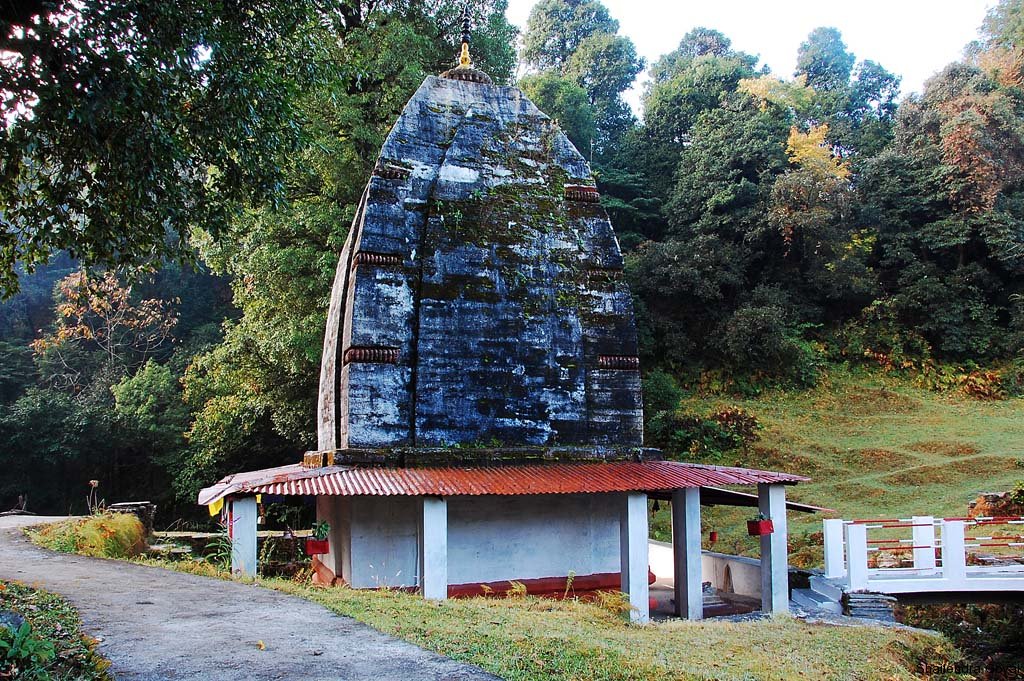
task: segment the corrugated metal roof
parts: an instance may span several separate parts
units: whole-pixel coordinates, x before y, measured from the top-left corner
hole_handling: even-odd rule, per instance
[[[701,504],[705,506],[718,506],[759,507],[759,497],[755,494],[751,494],[709,486],[701,487],[700,498]],[[786,506],[788,510],[809,513],[837,513],[833,509],[796,502],[787,499]],[[673,497],[671,491],[650,491],[649,495],[651,499],[669,500]]]
[[[318,495],[355,496],[456,496],[597,493],[669,490],[690,487],[733,485],[752,485],[760,483],[794,483],[809,480],[802,476],[776,472],[675,462],[613,462],[466,468],[443,467],[433,468],[361,467],[338,466],[310,469],[297,465],[233,475],[202,491],[198,500],[201,505],[230,494]]]

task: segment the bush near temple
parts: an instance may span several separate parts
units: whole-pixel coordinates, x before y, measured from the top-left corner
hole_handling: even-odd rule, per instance
[[[53,550],[104,558],[127,558],[140,554],[146,547],[145,529],[137,516],[127,513],[102,513],[88,517],[45,525],[33,531],[33,539],[38,543]]]

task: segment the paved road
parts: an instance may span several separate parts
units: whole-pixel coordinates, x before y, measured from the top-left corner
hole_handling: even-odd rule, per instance
[[[259,587],[120,562],[53,553],[30,544],[17,527],[40,522],[39,518],[0,517],[0,579],[17,580],[62,594],[79,609],[86,633],[102,638],[100,650],[111,662],[115,678],[135,681],[178,680],[240,681],[282,679],[321,680],[334,679],[494,681],[497,677],[414,646],[304,600]],[[256,642],[263,641],[267,649],[261,651]]]

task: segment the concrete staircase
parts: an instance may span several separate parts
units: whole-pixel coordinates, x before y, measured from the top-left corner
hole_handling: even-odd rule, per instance
[[[822,611],[834,614],[843,614],[842,600],[843,592],[839,586],[819,575],[815,575],[810,578],[810,588],[793,589],[791,595],[792,601],[797,605],[810,611]]]

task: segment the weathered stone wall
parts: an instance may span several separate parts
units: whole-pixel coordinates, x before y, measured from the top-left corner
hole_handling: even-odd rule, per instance
[[[322,369],[319,420],[320,448],[476,445],[639,445],[642,439],[640,392],[635,329],[629,293],[622,279],[622,258],[606,214],[600,206],[589,167],[562,132],[517,89],[430,77],[423,83],[388,136],[339,263],[329,316]]]

